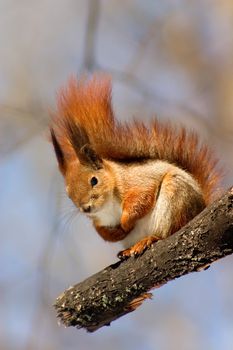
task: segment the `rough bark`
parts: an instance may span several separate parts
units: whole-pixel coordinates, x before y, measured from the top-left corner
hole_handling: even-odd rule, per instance
[[[182,229],[167,239],[154,244],[138,257],[132,257],[125,261],[119,261],[81,282],[68,289],[56,299],[55,306],[58,318],[66,326],[75,326],[79,328],[85,328],[89,331],[94,331],[136,308],[150,295],[145,293],[154,287],[158,287],[173,279],[194,271],[199,271],[209,266],[212,262],[231,254],[233,250],[233,187],[225,195],[203,211]]]

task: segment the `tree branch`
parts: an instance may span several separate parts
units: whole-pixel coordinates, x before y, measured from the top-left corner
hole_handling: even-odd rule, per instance
[[[88,14],[86,30],[85,35],[84,58],[83,59],[83,68],[90,71],[94,70],[95,66],[95,58],[96,39],[99,20],[100,10],[100,0],[89,0],[88,5]]]
[[[58,317],[64,325],[85,328],[89,331],[94,331],[103,326],[137,308],[145,298],[151,297],[146,291],[158,287],[173,279],[194,271],[199,271],[206,268],[214,261],[233,253],[233,186],[225,195],[203,211],[182,229],[170,237],[154,244],[139,257],[132,257],[125,261],[120,261],[108,267],[78,284],[68,289],[56,299],[55,306]]]

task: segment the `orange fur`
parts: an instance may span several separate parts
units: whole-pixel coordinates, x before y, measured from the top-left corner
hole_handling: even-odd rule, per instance
[[[123,211],[121,219],[121,225],[125,232],[129,232],[134,226],[137,220],[141,218],[147,214],[152,208],[154,204],[155,196],[153,189],[149,188],[134,188],[128,191],[123,201]]]
[[[196,134],[192,132],[187,131],[183,128],[178,129],[173,127],[169,124],[163,124],[157,120],[154,120],[147,126],[141,122],[135,121],[128,123],[121,123],[115,120],[111,105],[111,81],[109,77],[104,75],[96,75],[91,79],[84,78],[79,80],[71,78],[68,84],[58,95],[58,107],[53,119],[53,127],[55,130],[62,148],[66,154],[66,159],[74,157],[74,153],[67,129],[67,121],[70,121],[83,129],[86,133],[95,152],[102,158],[112,160],[130,162],[142,159],[156,159],[165,160],[176,165],[192,174],[199,184],[202,189],[205,202],[206,205],[212,200],[214,191],[219,181],[220,173],[216,167],[217,162],[210,150],[205,145],[201,145]]]
[[[152,236],[148,236],[138,242],[131,247],[121,251],[117,254],[120,259],[124,259],[129,257],[133,255],[134,256],[140,255],[149,247],[155,242],[159,241],[161,239],[154,235]]]
[[[125,232],[120,226],[115,228],[106,227],[100,226],[96,223],[94,222],[95,229],[104,240],[112,242],[116,242],[123,239],[127,236],[128,232]]]

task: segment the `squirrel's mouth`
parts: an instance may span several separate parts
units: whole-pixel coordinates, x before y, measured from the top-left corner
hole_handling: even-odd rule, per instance
[[[91,206],[89,211],[84,213],[89,217],[91,217],[96,216],[94,215],[98,212],[98,208],[96,208],[93,206]]]
[[[90,203],[86,203],[88,204],[84,204],[80,206],[79,207],[80,211],[87,215],[89,217],[93,216],[96,213],[100,210],[100,207],[92,204]]]
[[[92,217],[95,215],[94,211],[92,211],[88,213],[85,213],[87,216],[91,218]]]
[[[89,212],[85,212],[85,213],[88,217],[92,218],[99,214],[100,211],[101,213],[102,206],[91,206],[90,210]]]

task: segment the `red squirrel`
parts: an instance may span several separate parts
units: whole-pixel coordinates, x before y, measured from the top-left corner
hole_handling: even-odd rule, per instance
[[[139,255],[154,242],[160,239],[164,239],[178,230],[206,207],[212,200],[221,175],[216,167],[217,161],[207,146],[201,145],[196,134],[188,131],[183,128],[175,128],[168,124],[164,124],[155,119],[147,126],[142,121],[122,122],[115,119],[111,101],[111,79],[104,75],[94,75],[91,79],[85,78],[78,80],[74,78],[70,79],[66,87],[58,93],[57,109],[52,118],[50,129],[52,141],[60,170],[65,180],[67,194],[76,206],[91,219],[96,230],[104,240],[114,242],[121,240],[125,249],[119,253],[119,258],[126,258],[132,255]]]

